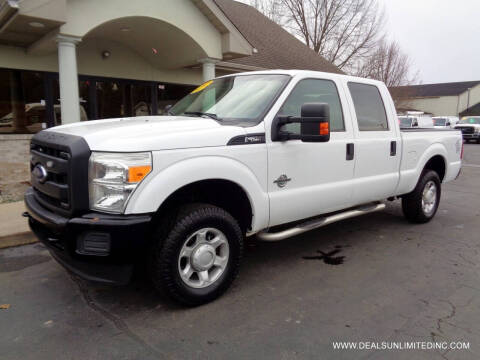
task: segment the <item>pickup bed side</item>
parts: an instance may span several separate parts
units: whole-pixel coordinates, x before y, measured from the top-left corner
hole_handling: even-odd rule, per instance
[[[462,141],[458,131],[453,130],[431,129],[417,129],[413,131],[401,131],[401,137],[403,142],[399,184],[396,191],[396,195],[402,195],[411,192],[417,183],[423,170],[428,162],[435,162],[436,169],[443,183],[455,179],[459,172],[461,167],[461,155]]]

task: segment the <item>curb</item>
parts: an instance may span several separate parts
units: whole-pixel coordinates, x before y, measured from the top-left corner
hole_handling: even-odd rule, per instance
[[[32,232],[29,231],[6,236],[0,237],[0,249],[30,244],[38,241],[37,239]]]

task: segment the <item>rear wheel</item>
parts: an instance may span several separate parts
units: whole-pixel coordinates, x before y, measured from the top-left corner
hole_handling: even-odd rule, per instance
[[[225,292],[234,280],[238,272],[243,248],[243,236],[237,221],[231,215],[221,208],[207,204],[188,205],[180,211],[170,230],[164,239],[156,239],[157,243],[153,256],[151,267],[151,277],[156,288],[167,293],[173,299],[186,305],[193,306],[202,304],[213,300]]]
[[[406,195],[402,198],[402,208],[404,215],[410,222],[419,223],[425,223],[429,221],[434,217],[439,205],[441,194],[441,183],[438,174],[432,170],[425,170],[415,188],[410,194]]]

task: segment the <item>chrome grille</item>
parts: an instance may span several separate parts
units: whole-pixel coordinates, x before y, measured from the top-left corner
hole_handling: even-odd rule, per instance
[[[31,160],[30,164],[31,174],[31,183],[38,196],[42,201],[59,208],[66,210],[70,209],[70,195],[68,181],[68,174],[70,154],[68,152],[44,145],[31,143]],[[47,177],[45,181],[41,181],[35,174],[34,170],[36,166],[41,166],[47,171]]]

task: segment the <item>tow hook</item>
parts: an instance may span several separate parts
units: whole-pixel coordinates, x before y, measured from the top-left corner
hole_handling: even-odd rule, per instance
[[[22,216],[30,219],[31,217],[28,212],[26,212],[26,211],[22,213]]]

